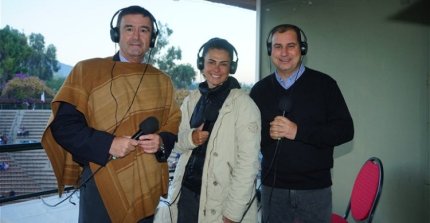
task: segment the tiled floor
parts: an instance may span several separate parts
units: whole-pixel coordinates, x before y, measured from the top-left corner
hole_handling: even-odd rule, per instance
[[[61,197],[60,199],[58,195],[49,196],[42,199],[36,199],[28,201],[12,204],[8,204],[0,206],[0,223],[23,223],[27,222],[38,223],[78,223],[78,207],[79,203],[78,194],[73,195],[70,200],[68,199],[63,202],[55,207],[51,207],[46,204],[53,205],[65,199],[69,194],[69,192]],[[75,205],[71,203],[73,201]]]
[[[71,192],[65,194],[60,198],[56,195],[42,198],[13,204],[8,204],[0,206],[0,223],[25,223],[29,222],[34,223],[78,223],[79,203],[79,192],[74,194],[70,199],[65,199]],[[64,201],[55,207],[50,207],[62,201]]]

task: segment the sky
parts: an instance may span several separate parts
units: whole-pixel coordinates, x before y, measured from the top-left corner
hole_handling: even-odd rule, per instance
[[[145,8],[153,14],[157,21],[167,25],[173,32],[169,39],[170,45],[180,47],[182,51],[182,59],[181,64],[191,64],[197,72],[196,62],[198,50],[209,38],[218,37],[226,39],[235,46],[239,59],[237,71],[234,75],[240,82],[251,84],[256,82],[256,11],[200,0],[82,0],[0,0],[0,28],[3,29],[7,25],[28,36],[32,33],[41,33],[45,38],[45,46],[52,44],[57,48],[57,60],[73,67],[78,61],[90,58],[111,56],[118,50],[118,46],[110,40],[109,32],[111,18],[117,10],[132,5],[139,5]],[[199,72],[196,81],[204,81]]]

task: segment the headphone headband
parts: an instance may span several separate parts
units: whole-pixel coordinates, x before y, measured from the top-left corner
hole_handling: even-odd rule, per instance
[[[150,44],[150,48],[151,48],[155,47],[157,38],[159,31],[156,19],[155,18],[149,11],[142,7],[138,6],[128,6],[130,7],[123,8],[114,13],[111,20],[110,25],[110,36],[112,41],[116,43],[118,43],[120,39],[120,32],[119,27],[120,19],[121,21],[123,15],[132,14],[140,14],[144,16],[145,17],[149,17],[152,23],[152,28]],[[117,24],[114,28],[113,23],[113,22],[115,18],[118,14]]]
[[[202,45],[199,50],[197,54],[197,67],[200,71],[204,69],[204,57],[205,51],[206,51],[211,48],[223,49],[230,53],[231,53],[231,58],[229,74],[234,74],[236,71],[239,58],[238,59],[238,54],[234,46],[227,41],[227,40],[215,37],[211,39]],[[236,56],[236,60],[232,60],[235,58]]]
[[[272,46],[272,38],[274,34],[275,33],[281,28],[290,29],[294,30],[296,32],[299,44],[300,44],[300,47],[301,55],[306,55],[308,50],[307,38],[303,30],[298,27],[298,26],[290,24],[280,24],[271,29],[268,36],[266,40],[267,51],[269,56],[271,56]],[[302,38],[303,35],[303,40]]]

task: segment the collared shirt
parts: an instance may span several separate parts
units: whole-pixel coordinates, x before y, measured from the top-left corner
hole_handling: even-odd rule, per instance
[[[281,86],[285,89],[287,89],[291,87],[300,76],[304,73],[305,69],[305,66],[302,64],[301,64],[298,70],[292,75],[286,79],[284,80],[278,73],[276,69],[275,71],[275,75],[277,80]]]
[[[126,59],[122,54],[120,50],[119,52],[119,57],[121,62],[129,62],[128,59]],[[145,63],[145,59],[143,57],[141,62],[142,64]]]

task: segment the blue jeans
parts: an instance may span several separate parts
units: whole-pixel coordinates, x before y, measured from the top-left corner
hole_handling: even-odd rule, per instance
[[[332,196],[331,187],[321,189],[309,190],[294,190],[275,188],[262,185],[262,222],[265,223],[329,223],[331,218],[332,208]]]

